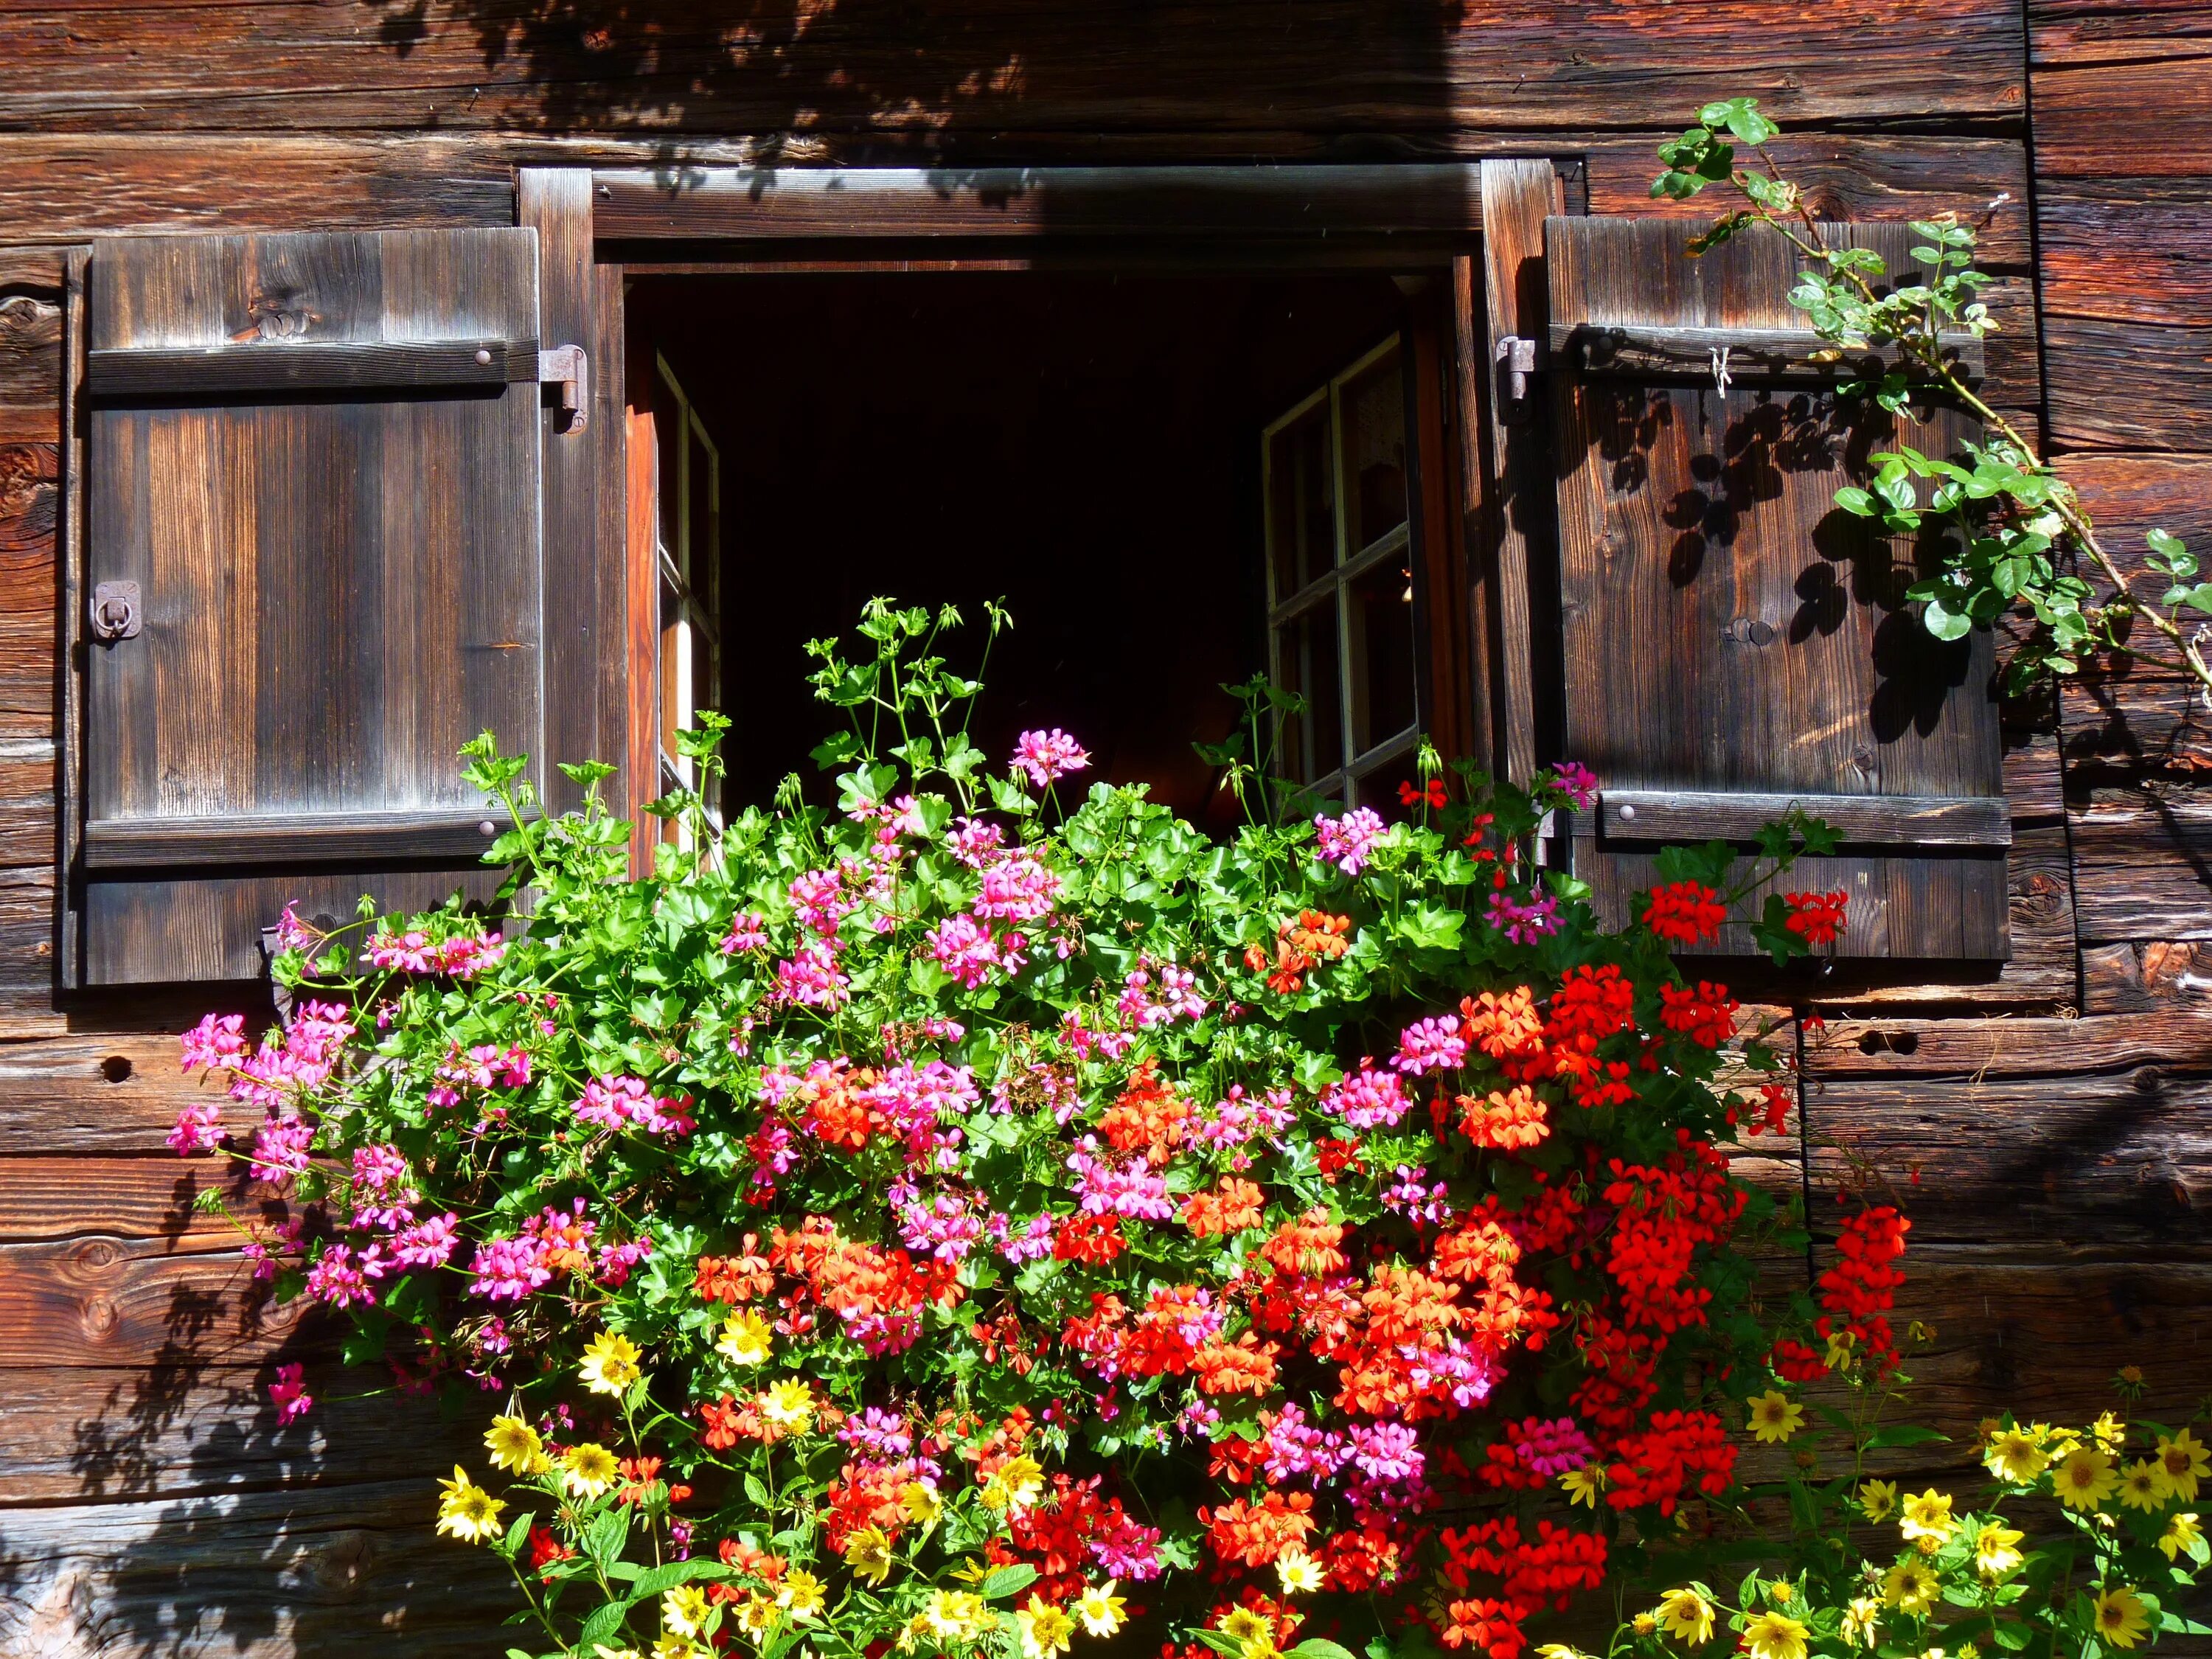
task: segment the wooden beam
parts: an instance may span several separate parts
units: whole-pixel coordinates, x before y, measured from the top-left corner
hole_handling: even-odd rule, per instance
[[[89,396],[206,397],[222,393],[380,388],[495,387],[538,379],[538,342],[494,340],[470,341],[244,344],[191,348],[132,348],[90,350],[87,355],[84,389]]]
[[[88,869],[158,868],[216,864],[228,866],[290,865],[391,860],[465,861],[477,859],[513,823],[502,810],[461,811],[269,815],[259,817],[96,820],[84,825],[82,862]]]
[[[1793,811],[1801,810],[1835,828],[1845,845],[1926,847],[2008,847],[2013,840],[2008,804],[2002,797],[1959,797],[1753,793],[1608,788],[1599,798],[1600,831],[1607,840],[1646,842],[1749,839],[1766,824],[1785,819]]]
[[[1269,246],[1340,252],[1359,246],[1431,252],[1467,248],[1480,221],[1480,181],[1476,164],[1448,162],[1383,166],[1145,167],[950,169],[909,168],[601,170],[593,174],[597,234],[618,242],[679,240],[833,244],[890,237],[930,242],[1164,243],[1200,247]]]
[[[1556,365],[1570,372],[1641,380],[1714,379],[1723,352],[1729,380],[1739,384],[1798,383],[1826,384],[1848,377],[1878,376],[1905,362],[1898,343],[1885,342],[1843,351],[1810,329],[1718,328],[1676,325],[1596,324],[1553,319],[1550,326],[1550,349]],[[1939,335],[1944,354],[1971,383],[1985,379],[1984,342],[1972,335]]]

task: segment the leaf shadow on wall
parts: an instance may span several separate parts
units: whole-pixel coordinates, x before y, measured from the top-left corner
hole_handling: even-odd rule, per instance
[[[1261,7],[1156,3],[1114,12],[972,0],[964,4],[890,0],[750,0],[711,9],[659,0],[609,6],[580,0],[380,0],[380,44],[399,62],[452,56],[444,30],[469,28],[485,82],[476,93],[516,113],[516,125],[547,132],[751,136],[760,162],[822,161],[824,139],[839,139],[836,160],[916,160],[951,151],[969,133],[1016,160],[1046,161],[1056,131],[1061,149],[1093,154],[1099,132],[1243,130],[1267,135],[1253,149],[1275,151],[1285,131],[1342,128],[1341,111],[1356,107],[1370,132],[1423,132],[1449,123],[1444,44],[1461,21],[1465,0],[1299,0]],[[1325,144],[1335,154],[1398,147],[1356,138]],[[661,145],[667,159],[680,159],[684,143],[672,135]]]

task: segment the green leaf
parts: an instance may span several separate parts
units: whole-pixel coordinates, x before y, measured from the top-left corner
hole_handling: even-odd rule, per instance
[[[1285,1659],[1354,1659],[1349,1650],[1334,1641],[1322,1638],[1310,1638],[1286,1650]]]
[[[2154,527],[2145,532],[2145,540],[2151,550],[2170,559],[2185,555],[2185,543],[2163,528]]]
[[[997,1568],[985,1578],[979,1592],[987,1600],[1000,1600],[1017,1594],[1030,1586],[1038,1576],[1036,1567],[1024,1563]]]
[[[1833,498],[1837,506],[1857,516],[1872,517],[1877,510],[1875,499],[1868,490],[1856,486],[1846,486],[1835,490]]]
[[[518,1516],[498,1546],[500,1554],[510,1559],[517,1555],[526,1540],[534,1517],[533,1512],[525,1511]]]
[[[1923,624],[1929,633],[1940,640],[1953,641],[1961,638],[1970,632],[1973,625],[1971,617],[1954,612],[1940,599],[1931,599],[1927,602],[1923,613]]]
[[[640,1601],[658,1597],[667,1589],[686,1583],[725,1580],[733,1576],[735,1570],[716,1559],[707,1558],[666,1564],[641,1572],[634,1582],[630,1600]]]
[[[2199,583],[2190,590],[2180,603],[2199,611],[2212,613],[2212,583]]]
[[[577,1638],[578,1648],[587,1651],[594,1644],[609,1642],[623,1626],[631,1604],[627,1601],[612,1601],[602,1605],[586,1620]]]

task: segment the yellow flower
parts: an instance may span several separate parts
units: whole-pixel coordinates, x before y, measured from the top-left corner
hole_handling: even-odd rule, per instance
[[[1742,1637],[1743,1645],[1752,1659],[1806,1659],[1808,1650],[1807,1626],[1797,1620],[1777,1612],[1767,1611],[1753,1619],[1745,1627]]]
[[[1033,1506],[1043,1492],[1044,1470],[1035,1458],[1024,1454],[1011,1459],[1000,1468],[996,1477],[1010,1498],[1010,1508],[1024,1509]]]
[[[439,1481],[441,1492],[436,1531],[469,1543],[483,1543],[501,1534],[498,1517],[505,1504],[473,1483],[462,1467],[456,1464],[453,1480]]]
[[[777,1586],[776,1601],[795,1622],[807,1622],[817,1616],[825,1604],[826,1595],[823,1583],[815,1575],[803,1569],[788,1572]]]
[[[1551,1643],[1540,1645],[1535,1650],[1536,1659],[1591,1659],[1570,1644]]]
[[[652,1659],[702,1659],[711,1651],[685,1638],[673,1633],[664,1633],[655,1643],[652,1653]]]
[[[2000,1480],[2013,1485],[2027,1485],[2035,1480],[2049,1465],[2050,1456],[2032,1436],[2017,1427],[2000,1431],[1991,1437],[1984,1454],[1985,1467]]]
[[[1856,1499],[1869,1522],[1878,1523],[1887,1519],[1895,1512],[1898,1502],[1898,1490],[1895,1483],[1877,1480],[1870,1480],[1863,1483],[1857,1490]]]
[[[2157,1440],[2155,1455],[2172,1494],[2191,1501],[2197,1496],[2200,1480],[2212,1475],[2212,1461],[2204,1444],[2196,1440],[2185,1426],[2171,1438],[2161,1436]]]
[[[774,1330],[767,1319],[757,1310],[749,1309],[730,1312],[714,1344],[715,1351],[733,1365],[748,1368],[760,1365],[770,1357]]]
[[[892,1565],[890,1539],[882,1528],[872,1523],[849,1534],[842,1553],[843,1559],[859,1577],[862,1577],[873,1585],[879,1586],[887,1580]]]
[[[1019,1635],[1021,1651],[1025,1659],[1048,1659],[1069,1649],[1075,1622],[1063,1609],[1047,1602],[1033,1592],[1027,1605],[1015,1613]]]
[[[1656,1616],[1647,1611],[1636,1613],[1632,1620],[1632,1627],[1637,1635],[1649,1635],[1656,1630]]]
[[[699,1638],[712,1607],[704,1589],[693,1583],[674,1587],[664,1592],[659,1607],[663,1629],[688,1638]]]
[[[931,1634],[943,1642],[969,1642],[995,1622],[984,1600],[975,1593],[934,1589],[925,1604],[921,1615]]]
[[[2183,1511],[2171,1516],[2166,1528],[2157,1541],[2158,1547],[2171,1562],[2182,1554],[2195,1556],[2203,1536],[2197,1513]]]
[[[1114,1594],[1119,1579],[1111,1579],[1103,1586],[1088,1586],[1074,1605],[1075,1615],[1088,1635],[1103,1638],[1113,1635],[1126,1620],[1127,1600]]]
[[[766,1422],[793,1431],[804,1431],[811,1424],[815,1407],[808,1386],[791,1378],[774,1383],[757,1398],[756,1407],[761,1418]]]
[[[571,1496],[597,1500],[615,1486],[618,1474],[618,1465],[612,1453],[604,1446],[587,1442],[568,1449],[560,1459],[562,1486]]]
[[[2118,1494],[2122,1504],[2127,1507],[2147,1512],[2161,1506],[2170,1494],[2169,1485],[2161,1466],[2154,1460],[2145,1458],[2127,1466],[2121,1475]]]
[[[550,1465],[538,1431],[525,1420],[510,1413],[494,1418],[483,1439],[494,1468],[525,1476],[543,1474]]]
[[[1272,1650],[1274,1627],[1266,1617],[1249,1607],[1238,1607],[1224,1617],[1218,1628],[1224,1636],[1244,1645],[1249,1652],[1255,1644],[1262,1644]]]
[[[1747,1401],[1749,1426],[1758,1441],[1764,1443],[1786,1442],[1804,1425],[1804,1409],[1778,1391],[1771,1389]]]
[[[2105,1452],[2078,1445],[2064,1455],[2052,1472],[2056,1495],[2069,1507],[2086,1510],[2092,1510],[2114,1491],[2117,1483],[2112,1458]]]
[[[2100,1449],[2118,1454],[2124,1443],[2126,1431],[2124,1424],[2108,1410],[2101,1413],[2088,1431]]]
[[[1856,1336],[1849,1331],[1837,1329],[1827,1337],[1825,1360],[1826,1367],[1833,1372],[1849,1369],[1855,1357]]]
[[[1322,1589],[1326,1577],[1325,1570],[1303,1550],[1293,1547],[1284,1550],[1275,1561],[1283,1590],[1289,1595],[1307,1593]]]
[[[1939,1544],[1949,1538],[1958,1524],[1952,1517],[1952,1498],[1930,1489],[1918,1495],[1906,1498],[1903,1503],[1899,1522],[1901,1534],[1907,1540],[1931,1540]]]
[[[1767,1583],[1764,1588],[1770,1601],[1780,1605],[1788,1605],[1794,1600],[1796,1592],[1793,1585],[1787,1581],[1775,1580]]]
[[[934,1490],[924,1481],[915,1480],[908,1483],[900,1490],[899,1499],[902,1510],[909,1520],[925,1528],[933,1524],[942,1511],[942,1504]]]
[[[2134,1590],[2124,1585],[2109,1587],[2100,1591],[2094,1599],[2093,1617],[2097,1636],[2115,1647],[2132,1649],[2148,1627],[2148,1610]]]
[[[1978,1571],[1990,1579],[1998,1578],[2017,1568],[2024,1559],[2017,1547],[2025,1534],[1993,1520],[1982,1526],[1975,1540],[1975,1565]]]
[[[595,1659],[643,1659],[643,1656],[634,1647],[617,1647],[603,1643],[594,1643],[592,1650]]]
[[[579,1366],[579,1377],[591,1392],[619,1397],[641,1374],[639,1351],[627,1337],[602,1330],[586,1347]]]
[[[1695,1646],[1710,1640],[1715,1626],[1715,1611],[1711,1604],[1695,1590],[1685,1588],[1664,1592],[1656,1610],[1657,1621],[1668,1635]]]
[[[1560,1478],[1560,1484],[1574,1504],[1582,1504],[1595,1509],[1600,1493],[1606,1488],[1607,1479],[1601,1468],[1594,1464],[1566,1473]]]
[[[1934,1571],[1917,1560],[1907,1559],[1891,1568],[1883,1579],[1884,1598],[1908,1615],[1920,1615],[1930,1608],[1940,1586]]]
[[[780,1608],[772,1598],[757,1590],[749,1592],[733,1605],[734,1620],[742,1632],[757,1641],[772,1632],[781,1621]]]
[[[1880,1601],[1873,1597],[1863,1596],[1851,1599],[1844,1613],[1840,1633],[1847,1645],[1873,1647],[1876,1641]]]

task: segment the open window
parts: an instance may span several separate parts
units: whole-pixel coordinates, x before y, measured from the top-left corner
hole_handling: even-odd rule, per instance
[[[1097,777],[1137,782],[1193,820],[1227,825],[1236,807],[1192,744],[1227,736],[1237,708],[1222,688],[1264,672],[1310,701],[1287,732],[1286,770],[1322,798],[1394,800],[1419,730],[1437,701],[1416,618],[1430,601],[1421,556],[1449,538],[1422,518],[1419,423],[1442,428],[1441,407],[1416,398],[1407,361],[1426,342],[1431,386],[1448,383],[1439,285],[1371,273],[1252,275],[981,271],[971,273],[809,273],[638,278],[629,289],[630,362],[659,367],[633,393],[655,435],[657,511],[630,520],[652,528],[665,605],[696,615],[689,648],[664,626],[657,645],[663,755],[684,689],[703,701],[709,681],[684,678],[677,653],[719,636],[732,801],[765,801],[787,774],[819,779],[806,754],[830,715],[805,686],[807,639],[847,629],[869,596],[956,604],[976,623],[985,601],[1005,601],[1014,625],[994,646],[977,741],[1002,754],[1021,728],[1063,726],[1091,748]],[[698,519],[702,474],[717,458],[726,534],[714,564],[697,531],[672,562],[669,538]],[[679,456],[667,432],[678,421],[690,434]]]

